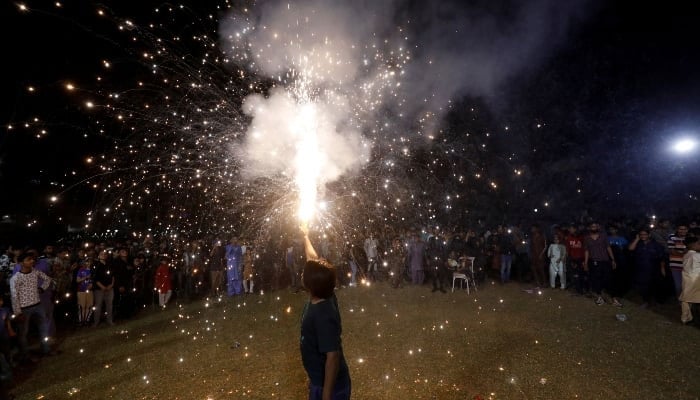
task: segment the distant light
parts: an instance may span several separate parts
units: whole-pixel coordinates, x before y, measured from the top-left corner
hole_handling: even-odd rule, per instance
[[[685,138],[677,141],[673,144],[672,148],[676,153],[686,154],[692,152],[697,146],[697,142],[693,139],[689,138]]]

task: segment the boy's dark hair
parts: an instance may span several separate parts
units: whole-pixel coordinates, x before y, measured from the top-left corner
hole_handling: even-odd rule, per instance
[[[324,299],[331,297],[334,291],[336,280],[336,270],[334,266],[326,261],[320,259],[318,260],[308,260],[306,263],[303,271],[302,284],[313,296]]]
[[[25,259],[29,258],[33,258],[35,261],[37,258],[37,257],[35,253],[31,251],[28,251],[23,253],[18,257],[18,262],[22,263]]]

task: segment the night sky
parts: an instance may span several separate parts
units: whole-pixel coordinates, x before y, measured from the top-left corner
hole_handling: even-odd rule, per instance
[[[257,159],[247,138],[266,125],[265,116],[244,109],[255,93],[272,100],[277,89],[298,95],[302,73],[289,73],[286,62],[300,70],[296,60],[280,60],[284,51],[301,50],[325,34],[330,49],[338,49],[337,64],[310,77],[310,98],[324,97],[333,107],[340,137],[361,137],[364,150],[348,151],[361,161],[338,158],[341,173],[321,180],[321,197],[331,205],[323,218],[334,219],[340,231],[378,224],[465,224],[544,220],[569,221],[584,214],[596,217],[659,215],[673,217],[698,213],[698,149],[682,154],[671,150],[678,139],[700,139],[700,44],[696,30],[700,14],[691,10],[691,2],[577,1],[494,2],[477,0],[448,2],[394,1],[382,5],[336,2],[235,2],[209,6],[144,2],[128,6],[114,2],[74,2],[56,7],[42,3],[4,3],[1,12],[4,50],[0,148],[1,208],[7,231],[24,228],[61,231],[71,227],[196,231],[259,230],[293,215],[294,191],[286,171]],[[286,49],[261,45],[278,22],[301,10],[313,10],[307,27],[293,29]],[[348,102],[346,114],[337,113],[341,103],[328,100],[331,88]],[[226,36],[242,32],[244,39],[225,41]],[[244,25],[257,28],[245,34]]]

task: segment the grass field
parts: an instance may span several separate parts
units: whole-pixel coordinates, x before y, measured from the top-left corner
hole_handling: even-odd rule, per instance
[[[353,399],[696,399],[700,397],[700,329],[679,324],[674,305],[655,310],[642,309],[630,302],[621,309],[608,305],[597,306],[589,299],[558,290],[528,293],[525,286],[515,283],[505,285],[483,284],[477,292],[431,293],[429,286],[392,289],[381,283],[368,287],[341,289],[337,294],[342,313],[344,349],[353,380]],[[67,335],[56,343],[61,355],[42,359],[29,375],[20,380],[12,391],[21,399],[306,399],[306,376],[300,361],[298,342],[300,313],[307,295],[284,290],[260,295],[171,305],[166,311],[146,310],[132,321],[95,329],[85,328]],[[628,316],[625,322],[615,318],[620,312]]]

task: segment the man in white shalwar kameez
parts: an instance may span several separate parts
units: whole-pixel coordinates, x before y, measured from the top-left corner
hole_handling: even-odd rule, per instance
[[[683,259],[682,284],[682,290],[679,299],[681,302],[681,321],[685,324],[690,323],[693,319],[693,315],[691,310],[691,306],[700,302],[700,238],[694,237],[688,237],[685,241],[688,250]]]
[[[566,279],[565,268],[567,255],[566,248],[561,242],[560,238],[557,234],[554,238],[554,243],[550,244],[547,254],[550,260],[550,284],[551,288],[556,288],[556,277],[559,275],[561,285],[561,289],[566,289]]]

